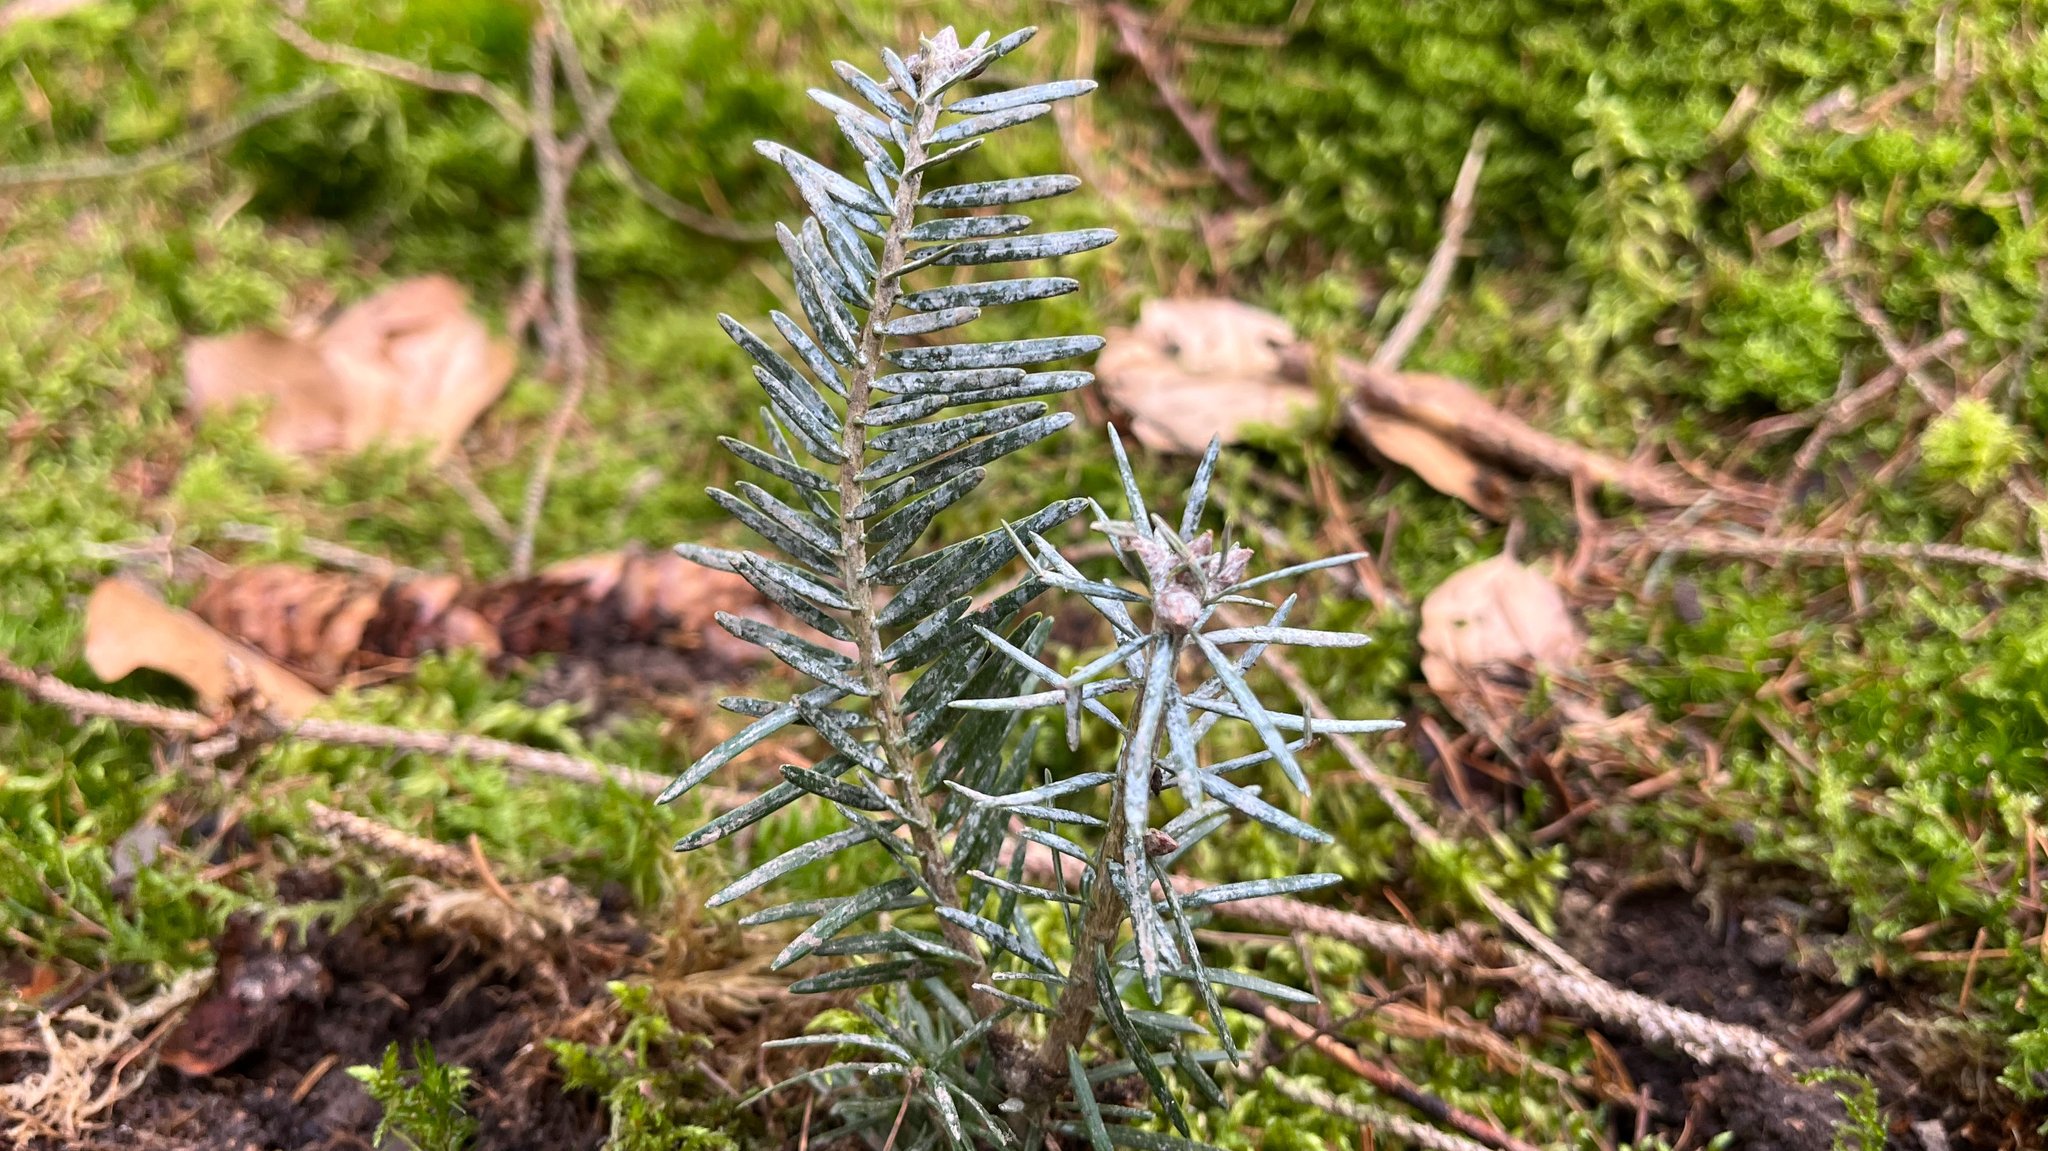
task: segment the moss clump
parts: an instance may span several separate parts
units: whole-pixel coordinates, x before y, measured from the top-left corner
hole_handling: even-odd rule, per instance
[[[1930,477],[1955,483],[1974,495],[1982,495],[2004,480],[2025,453],[2022,434],[2011,421],[1985,400],[1972,397],[1959,400],[1930,424],[1919,440],[1922,458]]]

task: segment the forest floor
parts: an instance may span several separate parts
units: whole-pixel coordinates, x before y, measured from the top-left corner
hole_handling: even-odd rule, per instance
[[[1112,332],[1102,386],[1071,397],[1081,424],[984,492],[984,511],[1118,491],[1101,427],[1127,430],[1141,477],[1167,491],[1193,474],[1181,427],[1233,430],[1214,504],[1273,565],[1359,548],[1372,558],[1302,580],[1309,625],[1371,633],[1370,649],[1307,653],[1273,689],[1408,723],[1354,758],[1319,748],[1314,816],[1339,842],[1311,850],[1247,827],[1203,845],[1188,870],[1211,879],[1338,871],[1317,907],[1420,928],[1475,949],[1441,964],[1271,922],[1218,920],[1215,960],[1315,991],[1317,1042],[1244,1018],[1260,1070],[1196,1114],[1196,1136],[1228,1149],[1359,1146],[1360,1126],[1280,1083],[1423,1115],[1352,1073],[1358,1059],[1395,1066],[1427,1097],[1542,1147],[2018,1148],[2048,1144],[2048,907],[2041,890],[2048,676],[2048,231],[2037,34],[2021,5],[1823,3],[1793,14],[1678,1],[1435,7],[1360,0],[1204,0],[1152,9],[1026,2],[569,4],[568,19],[632,178],[575,128],[555,224],[525,107],[532,12],[487,0],[275,8],[262,0],[0,4],[0,1124],[29,1148],[359,1147],[412,1104],[437,1123],[474,1117],[476,1148],[799,1146],[809,1115],[797,1091],[738,1105],[785,1066],[759,1042],[798,1031],[820,1010],[765,967],[784,937],[701,903],[734,874],[831,828],[790,813],[702,853],[673,854],[676,838],[816,749],[767,746],[668,809],[648,792],[738,726],[715,702],[738,685],[788,690],[709,622],[734,590],[668,560],[673,542],[739,540],[704,488],[733,474],[717,436],[756,436],[745,368],[712,317],[760,315],[791,292],[759,230],[795,206],[752,140],[811,145],[831,131],[803,89],[934,26],[1044,26],[1019,74],[1096,76],[1101,92],[982,167],[989,177],[1070,169],[1088,183],[1048,213],[1055,226],[1116,225],[1118,245],[1065,262],[1086,290],[1047,306],[1060,330]],[[383,411],[439,445],[306,452],[261,404],[195,411],[193,348],[335,347],[373,326],[429,333],[454,412]],[[1657,1019],[1564,1004],[1501,907],[1609,987],[1766,1036],[1783,1061],[1701,1056]],[[358,1079],[396,1044],[401,1059],[470,1070],[456,1108]],[[251,689],[341,733],[325,740],[252,724]],[[860,879],[829,865],[793,875],[788,898],[842,893]],[[277,681],[218,671],[229,638],[286,669]],[[391,730],[504,741],[533,752],[399,741]],[[1052,605],[1061,655],[1104,638]],[[566,246],[577,322],[547,269]],[[1178,320],[1148,302],[1231,301]],[[597,122],[564,84],[563,124]],[[587,370],[562,349],[572,326],[589,341]]]

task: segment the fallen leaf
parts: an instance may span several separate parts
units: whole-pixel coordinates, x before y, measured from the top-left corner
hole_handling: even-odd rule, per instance
[[[198,618],[319,686],[333,687],[349,676],[434,652],[469,648],[486,656],[572,654],[623,668],[650,669],[644,655],[661,655],[660,677],[677,685],[731,678],[761,662],[761,651],[734,638],[715,622],[720,611],[771,619],[757,593],[739,576],[699,567],[673,554],[631,548],[564,561],[528,578],[472,586],[453,575],[412,575],[396,578],[314,570],[287,564],[266,564],[232,570],[209,581],[192,603]]]
[[[1359,412],[1350,418],[1350,424],[1374,452],[1409,470],[1435,490],[1458,499],[1486,515],[1497,518],[1505,512],[1505,495],[1500,477],[1480,465],[1453,442],[1424,427],[1383,412]]]
[[[302,717],[324,699],[316,689],[261,654],[226,637],[189,612],[169,606],[135,583],[119,578],[102,581],[88,601],[85,624],[85,658],[98,678],[112,683],[143,667],[173,676],[190,686],[207,709],[226,707],[245,683],[255,689],[273,713],[290,720]]]
[[[1312,386],[1281,377],[1281,352],[1296,341],[1291,327],[1280,316],[1221,297],[1146,300],[1135,328],[1112,330],[1096,364],[1108,400],[1129,415],[1133,436],[1150,450],[1194,454],[1203,451],[1213,436],[1234,443],[1248,424],[1287,425],[1316,408],[1318,397]]]
[[[467,310],[467,292],[446,276],[428,276],[401,282],[352,306],[310,341],[258,331],[192,341],[186,352],[186,377],[193,407],[204,413],[254,398],[271,401],[262,432],[267,443],[280,452],[302,455],[360,450],[376,442],[427,442],[436,461],[446,455],[476,418],[502,393],[514,369],[514,350]]]
[[[1422,667],[1426,681],[1441,696],[1448,697],[1463,692],[1476,676],[1508,667],[1556,671],[1573,665],[1583,650],[1585,639],[1568,611],[1562,592],[1550,579],[1505,554],[1463,568],[1441,584],[1422,601],[1419,641],[1424,652]]]
[[[1248,424],[1287,426],[1318,407],[1318,394],[1288,362],[1299,346],[1294,332],[1281,316],[1226,298],[1170,298],[1145,301],[1135,328],[1112,330],[1096,365],[1108,400],[1129,415],[1133,436],[1150,450],[1191,454],[1203,451],[1213,435],[1234,444]],[[1409,469],[1430,486],[1489,515],[1498,516],[1505,506],[1502,482],[1447,436],[1399,416],[1348,404],[1347,421],[1368,446],[1391,463]],[[1470,392],[1455,381],[1444,381],[1445,388]]]
[[[412,659],[428,651],[475,649],[492,658],[503,650],[495,628],[457,600],[465,588],[460,578],[449,575],[390,580],[358,574],[317,571],[286,564],[268,564],[235,569],[210,581],[193,601],[193,613],[222,632],[252,646],[316,684],[330,689],[350,673],[392,659]]]
[[[286,564],[267,564],[237,569],[210,581],[193,601],[191,610],[209,625],[252,646],[311,679],[332,687],[362,643],[364,629],[380,608],[382,583],[357,576],[314,571]]]

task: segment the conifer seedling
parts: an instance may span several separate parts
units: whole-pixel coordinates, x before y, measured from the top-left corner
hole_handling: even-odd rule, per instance
[[[835,63],[849,96],[812,90],[864,164],[858,180],[776,143],[757,145],[791,177],[810,216],[778,233],[803,317],[769,314],[786,352],[730,316],[718,321],[749,356],[764,396],[761,442],[721,441],[776,489],[743,480],[711,496],[772,552],[678,545],[684,557],[743,576],[798,629],[722,615],[729,632],[768,651],[808,682],[791,700],[725,699],[749,724],[688,767],[659,797],[669,803],[784,728],[807,727],[832,754],[814,765],[783,765],[782,781],[683,838],[679,850],[702,849],[798,801],[829,806],[845,826],[758,865],[709,900],[755,904],[743,924],[801,923],[773,967],[810,962],[797,992],[859,991],[864,1028],[788,1037],[772,1046],[825,1048],[833,1061],[796,1077],[825,1093],[833,1127],[811,1135],[902,1148],[1039,1148],[1051,1134],[1096,1148],[1193,1146],[1185,1103],[1221,1104],[1212,1067],[1239,1058],[1217,988],[1313,1003],[1298,989],[1204,963],[1194,929],[1220,905],[1338,883],[1327,873],[1178,890],[1174,869],[1196,843],[1240,817],[1310,843],[1330,838],[1244,776],[1270,762],[1297,793],[1310,786],[1298,756],[1318,733],[1386,731],[1396,722],[1316,719],[1266,708],[1248,678],[1269,645],[1358,646],[1365,637],[1289,626],[1295,600],[1265,601],[1267,585],[1358,558],[1347,555],[1254,577],[1249,553],[1201,529],[1218,447],[1203,457],[1175,522],[1150,513],[1119,440],[1109,433],[1123,488],[1121,519],[1084,497],[1064,498],[974,537],[931,548],[934,521],[984,482],[991,468],[1073,422],[1048,401],[1093,379],[1063,364],[1098,350],[1100,337],[1068,334],[979,342],[960,334],[986,311],[1079,291],[1076,279],[1017,271],[973,280],[940,271],[1052,262],[1112,243],[1112,230],[1037,231],[1020,208],[1079,188],[1069,174],[957,182],[958,158],[1096,87],[1079,79],[987,92],[976,80],[1034,35],[1028,28],[993,41],[939,31],[906,58],[884,49],[880,77]],[[1115,643],[1100,657],[1062,673],[1040,659],[1052,626],[1025,608],[1052,593],[1076,597],[1106,619]],[[778,880],[827,858],[879,879],[848,897],[775,903]],[[1122,566],[1119,578],[1092,578],[1047,540],[1055,528],[1085,515]],[[1256,732],[1258,752],[1205,763],[1203,739],[1226,721]],[[1145,1109],[1101,1101],[1101,1084],[1135,1074],[1149,1090]],[[1112,729],[1120,749],[1109,762],[1084,762],[1081,733],[1091,723]],[[1220,626],[1225,605],[1262,616],[1257,627]],[[984,585],[1021,566],[1021,583],[989,598]],[[1193,992],[1191,1016],[1162,1010],[1181,988]],[[1041,729],[1066,755],[1037,756]]]

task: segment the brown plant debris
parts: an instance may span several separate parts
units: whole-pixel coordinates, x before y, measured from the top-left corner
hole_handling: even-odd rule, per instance
[[[1663,507],[1688,507],[1713,494],[1737,505],[1768,504],[1770,495],[1724,481],[1711,492],[1652,465],[1616,458],[1543,432],[1492,403],[1466,382],[1449,377],[1376,368],[1355,359],[1339,356],[1326,366],[1346,392],[1344,413],[1347,427],[1370,443],[1370,429],[1376,414],[1389,414],[1417,425],[1478,456],[1495,460],[1535,475],[1584,480],[1618,491],[1639,503]],[[1303,344],[1287,351],[1282,370],[1289,378],[1308,380],[1318,373],[1317,353]]]
[[[264,440],[277,451],[295,455],[358,451],[375,442],[428,443],[435,461],[444,458],[471,424],[504,391],[515,365],[514,350],[468,311],[467,291],[446,276],[428,276],[400,282],[354,305],[309,340],[259,331],[195,340],[188,347],[184,363],[192,406],[203,414],[256,398],[271,402],[263,428]]]
[[[1200,453],[1214,435],[1234,444],[1250,424],[1288,426],[1314,414],[1320,398],[1303,374],[1287,370],[1299,344],[1291,325],[1275,314],[1226,298],[1165,298],[1145,301],[1136,327],[1112,330],[1096,366],[1109,400],[1128,415],[1133,436],[1150,450],[1187,454]],[[1506,484],[1440,431],[1392,412],[1377,411],[1350,419],[1352,430],[1376,455],[1408,469],[1432,487],[1494,517],[1504,513]]]
[[[352,675],[401,664],[428,652],[469,649],[491,656],[571,653],[613,663],[650,650],[668,655],[675,666],[655,667],[657,686],[728,677],[756,664],[753,650],[733,640],[715,621],[717,611],[758,612],[759,599],[742,578],[692,565],[671,554],[628,549],[571,559],[527,578],[470,586],[453,576],[400,572],[324,572],[281,563],[233,569],[207,583],[193,604],[198,617],[327,687]]]
[[[250,917],[234,919],[220,942],[215,977],[211,986],[167,1037],[159,1055],[163,1063],[188,1076],[214,1075],[267,1041],[297,1013],[322,1001],[332,987],[327,973],[314,957],[280,948],[281,930],[274,939],[263,937]]]
[[[1200,454],[1214,435],[1234,444],[1250,424],[1290,425],[1315,408],[1318,396],[1307,383],[1280,378],[1281,352],[1296,340],[1292,329],[1281,316],[1225,298],[1164,298],[1144,301],[1135,328],[1110,330],[1096,367],[1108,400],[1128,414],[1133,437],[1152,451]]]
[[[154,1050],[167,1025],[208,986],[209,971],[193,971],[184,973],[144,1002],[131,1004],[116,1000],[102,1013],[81,1004],[54,1016],[35,1010],[25,1022],[17,1016],[0,1023],[0,1035],[11,1047],[41,1050],[43,1066],[0,1086],[0,1120],[6,1121],[8,1137],[18,1146],[40,1138],[68,1147],[103,1122],[100,1117],[146,1082],[155,1063]]]
[[[1528,668],[1555,670],[1574,665],[1584,648],[1584,636],[1570,614],[1561,591],[1551,579],[1521,564],[1512,555],[1504,554],[1463,568],[1441,584],[1422,601],[1419,641],[1424,653],[1421,668],[1431,688],[1445,699],[1469,691],[1478,677],[1498,675],[1510,668],[1518,675]]]
[[[101,582],[87,603],[85,626],[85,658],[95,675],[112,683],[143,667],[173,676],[192,687],[203,707],[217,712],[249,690],[260,696],[270,711],[286,719],[300,719],[324,698],[317,689],[265,656],[226,637],[197,616],[166,604],[136,583],[118,578]]]

